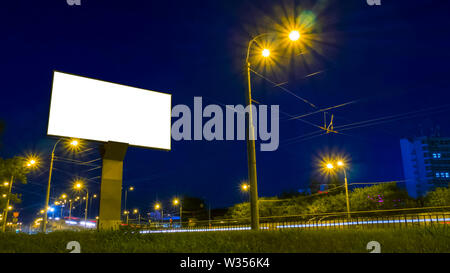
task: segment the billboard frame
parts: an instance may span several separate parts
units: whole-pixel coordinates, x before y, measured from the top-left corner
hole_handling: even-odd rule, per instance
[[[55,72],[66,74],[68,75],[80,77],[93,80],[96,80],[109,83],[123,86],[127,87],[136,88],[144,90],[158,93],[170,96],[170,110],[169,114],[170,116],[170,121],[172,117],[171,115],[172,113],[172,94],[142,88],[113,82],[99,79],[85,76],[79,75],[58,70],[52,70],[52,79],[50,99],[48,114],[47,125],[47,130],[46,135],[52,138],[63,138],[67,139],[74,138],[86,141],[95,142],[102,144],[105,144],[109,142],[117,142],[113,140],[105,141],[95,140],[93,139],[81,138],[66,136],[49,134],[48,131],[50,123],[50,117],[54,84],[54,80]],[[146,149],[164,151],[171,151],[172,145],[172,136],[171,134],[172,124],[170,124],[170,130],[169,128],[170,136],[170,145],[169,149],[164,148],[152,147],[137,145],[126,143],[130,147],[142,148]]]

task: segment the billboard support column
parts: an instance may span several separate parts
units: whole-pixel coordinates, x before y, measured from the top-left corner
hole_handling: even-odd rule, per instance
[[[119,228],[121,221],[121,202],[122,188],[123,166],[123,161],[128,147],[127,143],[109,142],[102,146],[100,150],[103,161],[101,180],[100,203],[99,210],[98,231],[115,230]]]

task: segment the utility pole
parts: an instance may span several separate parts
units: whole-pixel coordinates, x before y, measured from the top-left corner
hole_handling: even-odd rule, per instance
[[[69,220],[71,220],[71,216],[72,206],[72,201],[70,198],[69,203]]]
[[[86,229],[87,221],[88,205],[89,195],[89,193],[87,187],[86,189],[87,193],[86,194],[86,200],[85,215],[85,227]]]

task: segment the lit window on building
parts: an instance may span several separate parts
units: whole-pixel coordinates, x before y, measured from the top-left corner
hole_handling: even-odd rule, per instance
[[[439,178],[440,177],[440,173],[436,173],[436,178]]]
[[[450,172],[446,172],[445,175],[446,178],[450,178],[449,173]]]
[[[445,177],[445,173],[441,172],[440,175],[443,179]]]
[[[433,153],[433,158],[436,159],[437,158],[437,154],[435,153]]]

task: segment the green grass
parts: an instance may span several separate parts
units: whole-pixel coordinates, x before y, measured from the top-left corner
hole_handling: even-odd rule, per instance
[[[450,252],[450,228],[440,227],[423,227],[419,228],[399,229],[366,229],[326,230],[301,230],[263,231],[259,232],[247,231],[209,232],[150,234],[135,234],[124,232],[55,232],[48,234],[37,234],[33,235],[21,234],[0,234],[0,252],[15,253],[67,253],[66,244],[70,241],[79,241],[82,253],[92,252],[99,253],[107,252],[138,253],[136,252],[165,253],[173,252],[178,253],[190,252],[195,253],[213,252],[224,253],[267,252],[272,253],[299,253],[303,252],[322,253],[337,253],[342,252],[367,253],[366,246],[369,241],[378,241],[381,245],[381,253],[388,253],[392,252],[401,253],[409,252],[418,253],[435,253]]]

